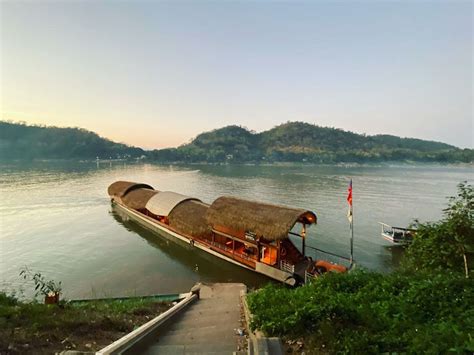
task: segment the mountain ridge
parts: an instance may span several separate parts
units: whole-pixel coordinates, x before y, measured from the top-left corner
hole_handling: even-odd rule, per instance
[[[474,162],[474,149],[461,149],[445,143],[414,138],[404,138],[388,134],[366,135],[329,127],[324,127],[304,122],[287,122],[258,133],[237,125],[231,125],[200,133],[190,142],[175,148],[148,150],[114,142],[95,133],[81,128],[65,128],[31,125],[0,120],[0,159],[58,159],[133,158],[146,157],[149,161],[194,163],[198,162],[211,163],[233,162],[237,163],[256,162],[299,162],[322,163],[356,162],[407,161],[434,162]]]

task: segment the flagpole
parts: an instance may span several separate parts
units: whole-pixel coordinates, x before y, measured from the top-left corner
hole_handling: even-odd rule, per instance
[[[351,207],[351,215],[352,217],[350,225],[351,232],[350,247],[350,268],[352,268],[353,262],[353,248],[354,232],[353,219],[354,221],[353,206],[352,204]]]
[[[353,244],[354,234],[353,221],[354,217],[353,212],[353,197],[352,199],[353,193],[353,182],[351,177],[348,192],[349,192],[347,200],[348,200],[349,206],[349,213],[350,229],[351,233],[350,240],[350,268],[352,268],[354,259],[353,256]]]

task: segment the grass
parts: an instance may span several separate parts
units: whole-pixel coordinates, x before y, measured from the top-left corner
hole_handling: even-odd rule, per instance
[[[172,307],[169,302],[159,302],[149,299],[138,299],[73,303],[62,303],[58,305],[46,305],[35,302],[29,303],[21,302],[13,297],[0,292],[0,354],[22,354],[26,353],[49,354],[68,349],[87,351],[95,351],[102,348]]]
[[[252,327],[261,329],[269,335],[281,336],[292,342],[297,339],[299,350],[303,346],[305,353],[406,353],[411,354],[474,353],[474,272],[472,268],[474,263],[474,186],[465,183],[459,183],[457,196],[450,198],[448,207],[444,211],[444,216],[439,222],[420,224],[414,240],[403,257],[400,268],[389,274],[383,274],[361,270],[344,274],[326,274],[309,284],[295,290],[273,285],[248,295],[248,304],[254,316]]]
[[[264,331],[267,335],[281,336],[286,340],[299,340],[303,342],[305,353],[429,353],[461,353],[474,351],[474,281],[458,274],[428,275],[381,274],[361,271],[357,271],[349,274],[327,274],[311,284],[295,289],[290,289],[280,286],[270,285],[248,296],[249,307],[254,316],[252,326]]]

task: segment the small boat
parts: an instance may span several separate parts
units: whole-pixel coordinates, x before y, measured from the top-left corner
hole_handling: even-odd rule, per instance
[[[341,258],[345,261],[349,259],[311,247],[306,245],[306,232],[309,227],[317,222],[316,214],[312,211],[252,201],[229,196],[221,196],[209,205],[196,198],[169,191],[158,191],[149,185],[126,181],[116,181],[109,186],[108,191],[113,206],[123,212],[127,217],[163,237],[190,245],[229,262],[293,286],[304,283],[325,272],[345,272],[349,267],[322,259],[314,260],[305,254],[306,248],[311,248],[320,253],[324,253]],[[297,248],[290,239],[290,235],[301,238],[301,248]]]
[[[394,244],[401,245],[405,245],[410,244],[413,240],[414,235],[417,230],[412,228],[394,227],[382,222],[378,222],[381,226],[381,233],[382,237]]]

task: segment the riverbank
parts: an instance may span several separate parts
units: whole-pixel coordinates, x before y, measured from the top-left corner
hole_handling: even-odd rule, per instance
[[[412,244],[407,249],[400,268],[388,274],[360,270],[344,274],[325,274],[309,284],[297,289],[290,289],[275,285],[270,285],[248,296],[248,303],[253,316],[252,326],[271,336],[282,336],[292,348],[297,344],[296,350],[308,353],[434,353],[474,353],[474,187],[462,182],[458,187],[458,195],[452,198],[443,218],[439,222],[420,224]]]
[[[292,349],[303,351],[307,354],[320,353],[444,353],[452,351],[459,353],[474,351],[472,336],[474,332],[474,282],[459,275],[448,274],[431,276],[423,275],[414,276],[394,273],[387,275],[358,271],[351,274],[331,274],[316,280],[311,284],[293,290],[275,285],[270,285],[248,296],[248,302],[254,317],[253,326],[270,336],[280,336]]]
[[[104,347],[169,309],[173,305],[169,302],[161,302],[148,298],[138,298],[122,300],[102,300],[98,301],[62,303],[58,305],[46,305],[34,302],[30,303],[22,302],[12,297],[0,292],[0,354],[21,354],[26,353],[49,354],[66,350],[96,351]]]

